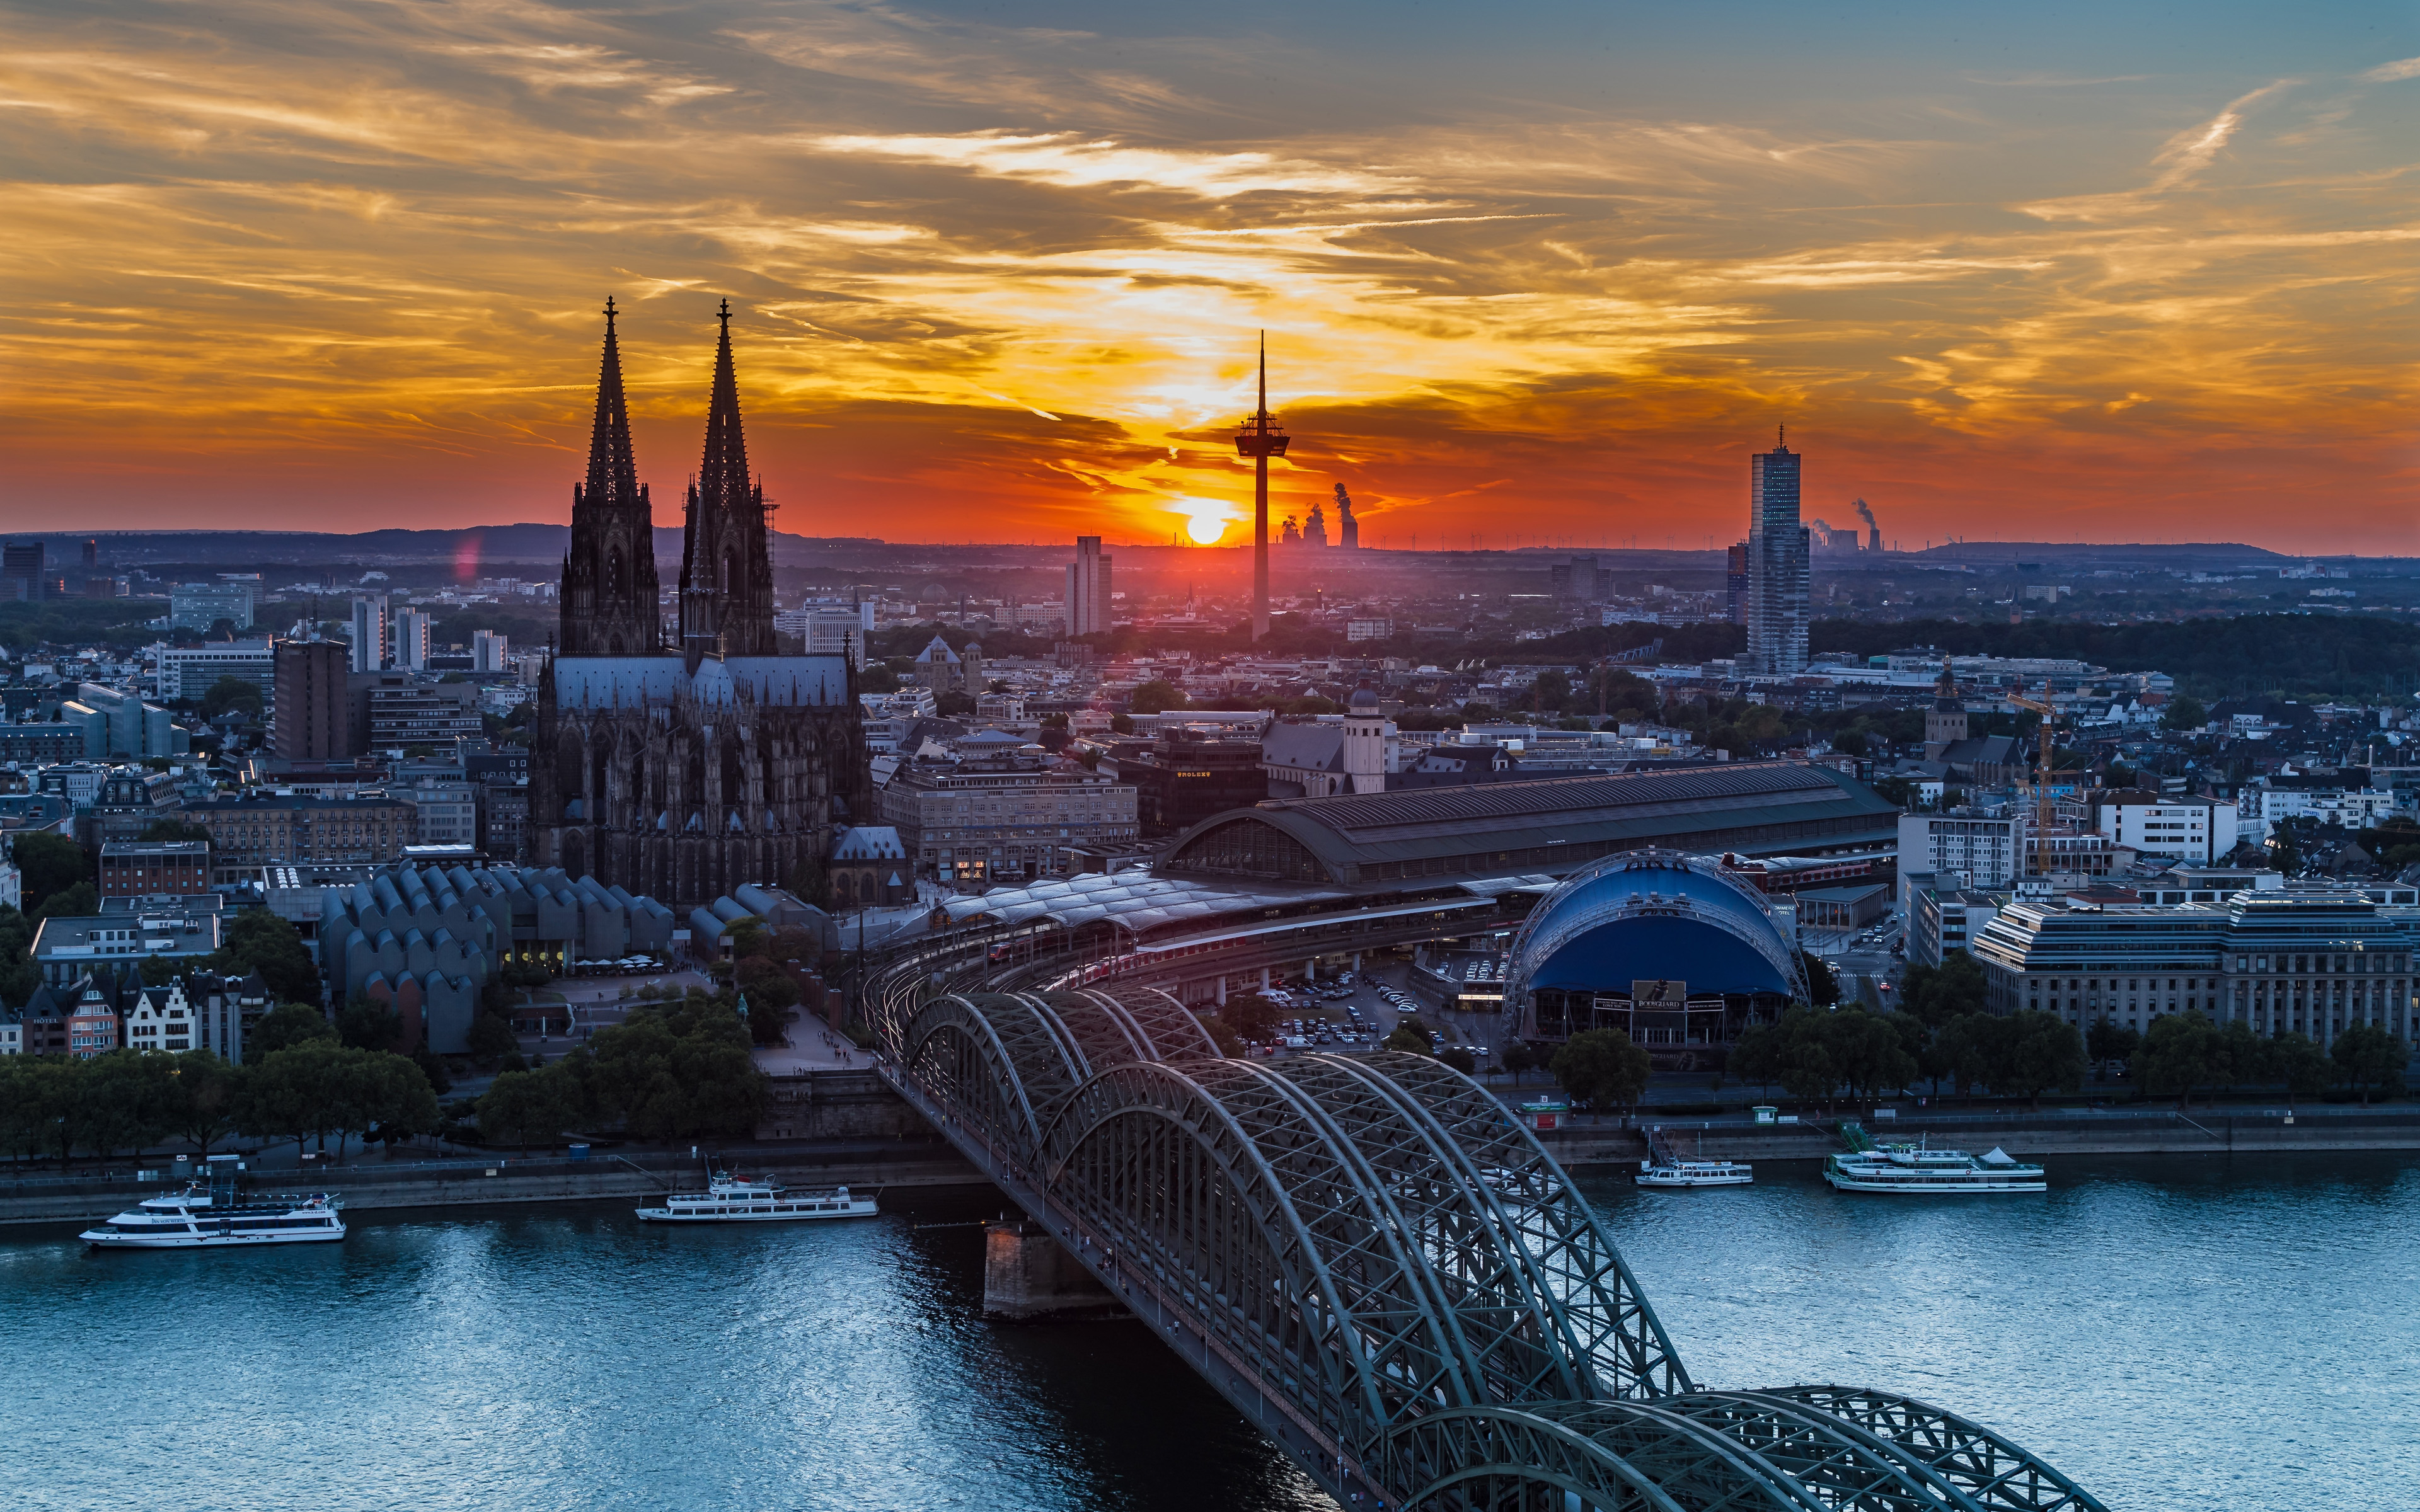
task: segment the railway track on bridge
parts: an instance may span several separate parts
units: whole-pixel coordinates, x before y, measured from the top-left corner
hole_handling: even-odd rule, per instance
[[[991,960],[1006,932],[975,930],[921,943],[881,967],[865,1004],[882,1073],[949,1141],[1332,1496],[1459,1512],[1697,1512],[1753,1508],[1874,1512],[2099,1512],[2102,1504],[2034,1455],[1961,1416],[1894,1394],[1823,1384],[1751,1392],[1710,1391],[1692,1381],[1606,1229],[1550,1156],[1484,1089],[1427,1057],[1297,1057],[1275,1062],[1223,1058],[1189,1011],[1166,991],[1109,974],[1088,984],[1069,959]]]

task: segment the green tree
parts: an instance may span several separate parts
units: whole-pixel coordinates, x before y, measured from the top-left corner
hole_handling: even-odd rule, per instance
[[[330,1068],[333,1082],[329,1089],[332,1124],[341,1136],[362,1136],[365,1142],[374,1130],[389,1140],[428,1132],[438,1127],[438,1110],[433,1088],[411,1058],[387,1050],[349,1048],[339,1051]]]
[[[1136,727],[1131,717],[1123,712],[1111,715],[1110,729],[1112,733],[1123,734],[1132,734]]]
[[[1183,692],[1172,684],[1163,679],[1154,679],[1139,685],[1130,695],[1128,707],[1131,713],[1138,715],[1152,715],[1188,708],[1188,702]]]
[[[331,1035],[271,1052],[244,1077],[235,1117],[238,1129],[259,1138],[294,1138],[299,1155],[315,1135],[324,1144],[327,1134],[339,1128],[345,1111],[339,1103],[339,1060],[349,1054]]]
[[[85,1063],[77,1094],[85,1111],[84,1123],[86,1146],[104,1158],[124,1148],[138,1153],[163,1138],[178,1123],[173,1069],[168,1057],[123,1049],[93,1057]]]
[[[483,1012],[475,1016],[467,1033],[467,1051],[474,1062],[494,1065],[519,1050],[519,1042],[509,1021],[500,1014]]]
[[[173,1131],[190,1141],[201,1154],[207,1155],[217,1139],[233,1131],[246,1071],[228,1063],[212,1051],[198,1050],[173,1056],[175,1084],[172,1103]]]
[[[83,1137],[87,1112],[81,1086],[89,1062],[54,1057],[17,1059],[15,1096],[22,1101],[13,1123],[22,1119],[27,1153],[54,1152],[64,1167]]]
[[[1935,1031],[1960,1016],[1987,1012],[1987,982],[1981,966],[1962,949],[1947,953],[1939,967],[1910,966],[1901,984],[1901,1008]]]
[[[55,918],[85,918],[98,914],[100,903],[96,885],[87,879],[53,893],[34,911],[33,918],[36,922]]]
[[[205,719],[214,721],[228,712],[237,712],[255,721],[264,717],[264,702],[258,687],[254,684],[231,675],[222,675],[204,693],[200,702],[200,712]]]
[[[2105,1080],[2105,1069],[2108,1062],[2131,1060],[2140,1048],[2142,1037],[2138,1031],[2118,1026],[2104,1016],[2092,1025],[2086,1036],[2086,1052]]]
[[[1962,1096],[1975,1086],[1988,1085],[1995,1046],[1996,1032],[1993,1020],[1986,1013],[1962,1013],[1935,1029],[1926,1072],[1936,1085],[1945,1075]]]
[[[274,1053],[297,1045],[319,1041],[334,1042],[339,1039],[338,1031],[318,1009],[303,1003],[288,1002],[280,1005],[264,1015],[245,1037],[245,1058],[248,1065],[259,1065]]]
[[[2071,1093],[2081,1088],[2086,1067],[2085,1045],[2073,1027],[2051,1013],[2024,1010],[1995,1022],[1990,1046],[1989,1085],[1999,1095],[2024,1097],[2038,1110],[2041,1092],[2054,1087]]]
[[[256,970],[272,995],[286,1002],[314,1002],[321,996],[318,974],[307,948],[293,925],[266,908],[257,906],[241,910],[225,927],[221,949],[210,957],[209,969],[222,975],[240,977]]]
[[[2388,1101],[2405,1090],[2409,1051],[2400,1038],[2383,1027],[2359,1024],[2336,1035],[2330,1051],[2339,1081],[2357,1091],[2365,1106],[2374,1095]]]
[[[1762,1092],[1780,1079],[1782,1041],[1778,1026],[1772,1023],[1756,1023],[1746,1026],[1730,1047],[1725,1060],[1726,1071],[1736,1080],[1755,1083]]]
[[[1441,1062],[1465,1074],[1475,1074],[1477,1068],[1476,1059],[1470,1051],[1461,1046],[1447,1046],[1436,1057]]]
[[[558,1086],[544,1072],[514,1071],[499,1075],[476,1106],[481,1137],[490,1143],[512,1144],[525,1151],[533,1142],[551,1142],[564,1126],[563,1110],[557,1095]]]
[[[13,855],[22,873],[23,906],[29,911],[39,908],[49,898],[93,876],[93,865],[74,841],[52,832],[20,833],[13,841]]]
[[[1573,1102],[1595,1111],[1608,1104],[1633,1109],[1646,1091],[1652,1067],[1648,1053],[1619,1029],[1583,1029],[1554,1053],[1548,1069]]]
[[[2263,1079],[2282,1083],[2288,1091],[2289,1105],[2300,1100],[2318,1096],[2327,1086],[2333,1067],[2329,1057],[2313,1041],[2299,1031],[2284,1031],[2272,1038],[2265,1046]]]
[[[176,818],[163,818],[152,821],[138,838],[147,842],[163,841],[172,842],[209,842],[212,836],[207,827],[192,822]]]
[[[1903,1088],[1918,1076],[1918,1062],[1905,1048],[1900,1032],[1887,1019],[1861,1009],[1851,1008],[1822,1017],[1821,1033],[1824,1056],[1838,1082],[1846,1084],[1854,1095],[1869,1101],[1878,1100],[1885,1089]]]
[[[403,1021],[390,1005],[365,996],[354,996],[337,1012],[334,1027],[341,1042],[349,1048],[380,1051],[396,1050],[403,1037]]]
[[[1498,1058],[1504,1070],[1512,1075],[1517,1085],[1521,1077],[1539,1064],[1538,1053],[1528,1042],[1518,1039],[1512,1039],[1501,1048]]]
[[[1230,994],[1228,1001],[1218,1009],[1218,1014],[1242,1040],[1265,1043],[1273,1039],[1280,1017],[1278,1007],[1256,992]]]
[[[1828,964],[1811,952],[1801,950],[1801,959],[1808,985],[1809,1001],[1817,1007],[1830,1007],[1840,1002],[1838,980]]]
[[[1395,1051],[1428,1056],[1433,1056],[1432,1042],[1426,1033],[1415,1026],[1416,1021],[1408,1020],[1400,1023],[1381,1042],[1381,1048]]]
[[[673,1140],[702,1134],[745,1135],[757,1126],[768,1091],[767,1078],[753,1066],[747,1031],[727,1002],[694,992],[688,998],[658,1008],[640,1008],[623,1024],[597,1033],[591,1044],[598,1117],[618,1118],[628,1132],[645,1139]]]
[[[2137,1059],[2138,1075],[2147,1090],[2161,1095],[2175,1093],[2180,1112],[2189,1106],[2192,1094],[2201,1088],[2220,1083],[2226,1074],[2224,1036],[2210,1021],[2195,1011],[2157,1016],[2146,1033]]]
[[[1788,1095],[1802,1102],[1820,1102],[1829,1105],[1843,1079],[1834,1057],[1834,1046],[1826,1030],[1830,1014],[1807,1009],[1792,1009],[1775,1025],[1775,1078]]]
[[[2162,727],[2171,732],[2198,730],[2208,723],[2208,712],[2200,701],[2190,696],[2179,695],[2171,700],[2162,717]]]

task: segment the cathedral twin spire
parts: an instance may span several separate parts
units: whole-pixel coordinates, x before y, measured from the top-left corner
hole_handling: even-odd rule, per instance
[[[609,299],[586,483],[575,488],[571,546],[563,571],[560,651],[568,656],[656,656],[663,648],[650,503],[637,477],[620,364],[614,306]],[[774,655],[770,562],[763,491],[750,477],[739,411],[726,300],[719,312],[721,330],[702,468],[689,491],[680,594],[681,647],[692,670],[705,655]]]

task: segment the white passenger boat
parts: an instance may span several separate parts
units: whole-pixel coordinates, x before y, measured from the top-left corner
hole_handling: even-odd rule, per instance
[[[1687,1160],[1674,1159],[1663,1161],[1641,1161],[1634,1181],[1641,1187],[1665,1188],[1707,1187],[1751,1184],[1752,1165],[1729,1161]]]
[[[873,1197],[852,1196],[847,1187],[794,1192],[768,1181],[748,1181],[735,1175],[713,1172],[706,1193],[670,1194],[661,1207],[636,1208],[636,1215],[643,1221],[682,1223],[765,1223],[873,1216],[878,1210]]]
[[[1834,1153],[1825,1164],[1824,1180],[1839,1191],[1928,1194],[2008,1193],[2045,1192],[2048,1186],[2043,1166],[2018,1162],[1996,1148],[1980,1156],[1955,1149],[1933,1150],[1921,1144],[1892,1143],[1860,1150]]]
[[[334,1194],[237,1196],[237,1176],[245,1168],[238,1156],[216,1156],[208,1161],[209,1181],[195,1180],[182,1190],[148,1198],[79,1236],[93,1248],[130,1249],[229,1248],[281,1243],[340,1242],[348,1232]]]

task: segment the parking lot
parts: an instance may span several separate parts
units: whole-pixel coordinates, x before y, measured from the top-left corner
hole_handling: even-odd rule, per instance
[[[1490,1063],[1497,1048],[1487,1037],[1495,1018],[1441,1012],[1403,990],[1406,966],[1392,963],[1357,975],[1350,972],[1321,978],[1317,988],[1306,988],[1299,977],[1274,983],[1265,995],[1282,1014],[1277,1051],[1364,1051],[1375,1049],[1405,1017],[1419,1016],[1431,1029],[1435,1048],[1461,1047],[1469,1050],[1481,1066]]]

